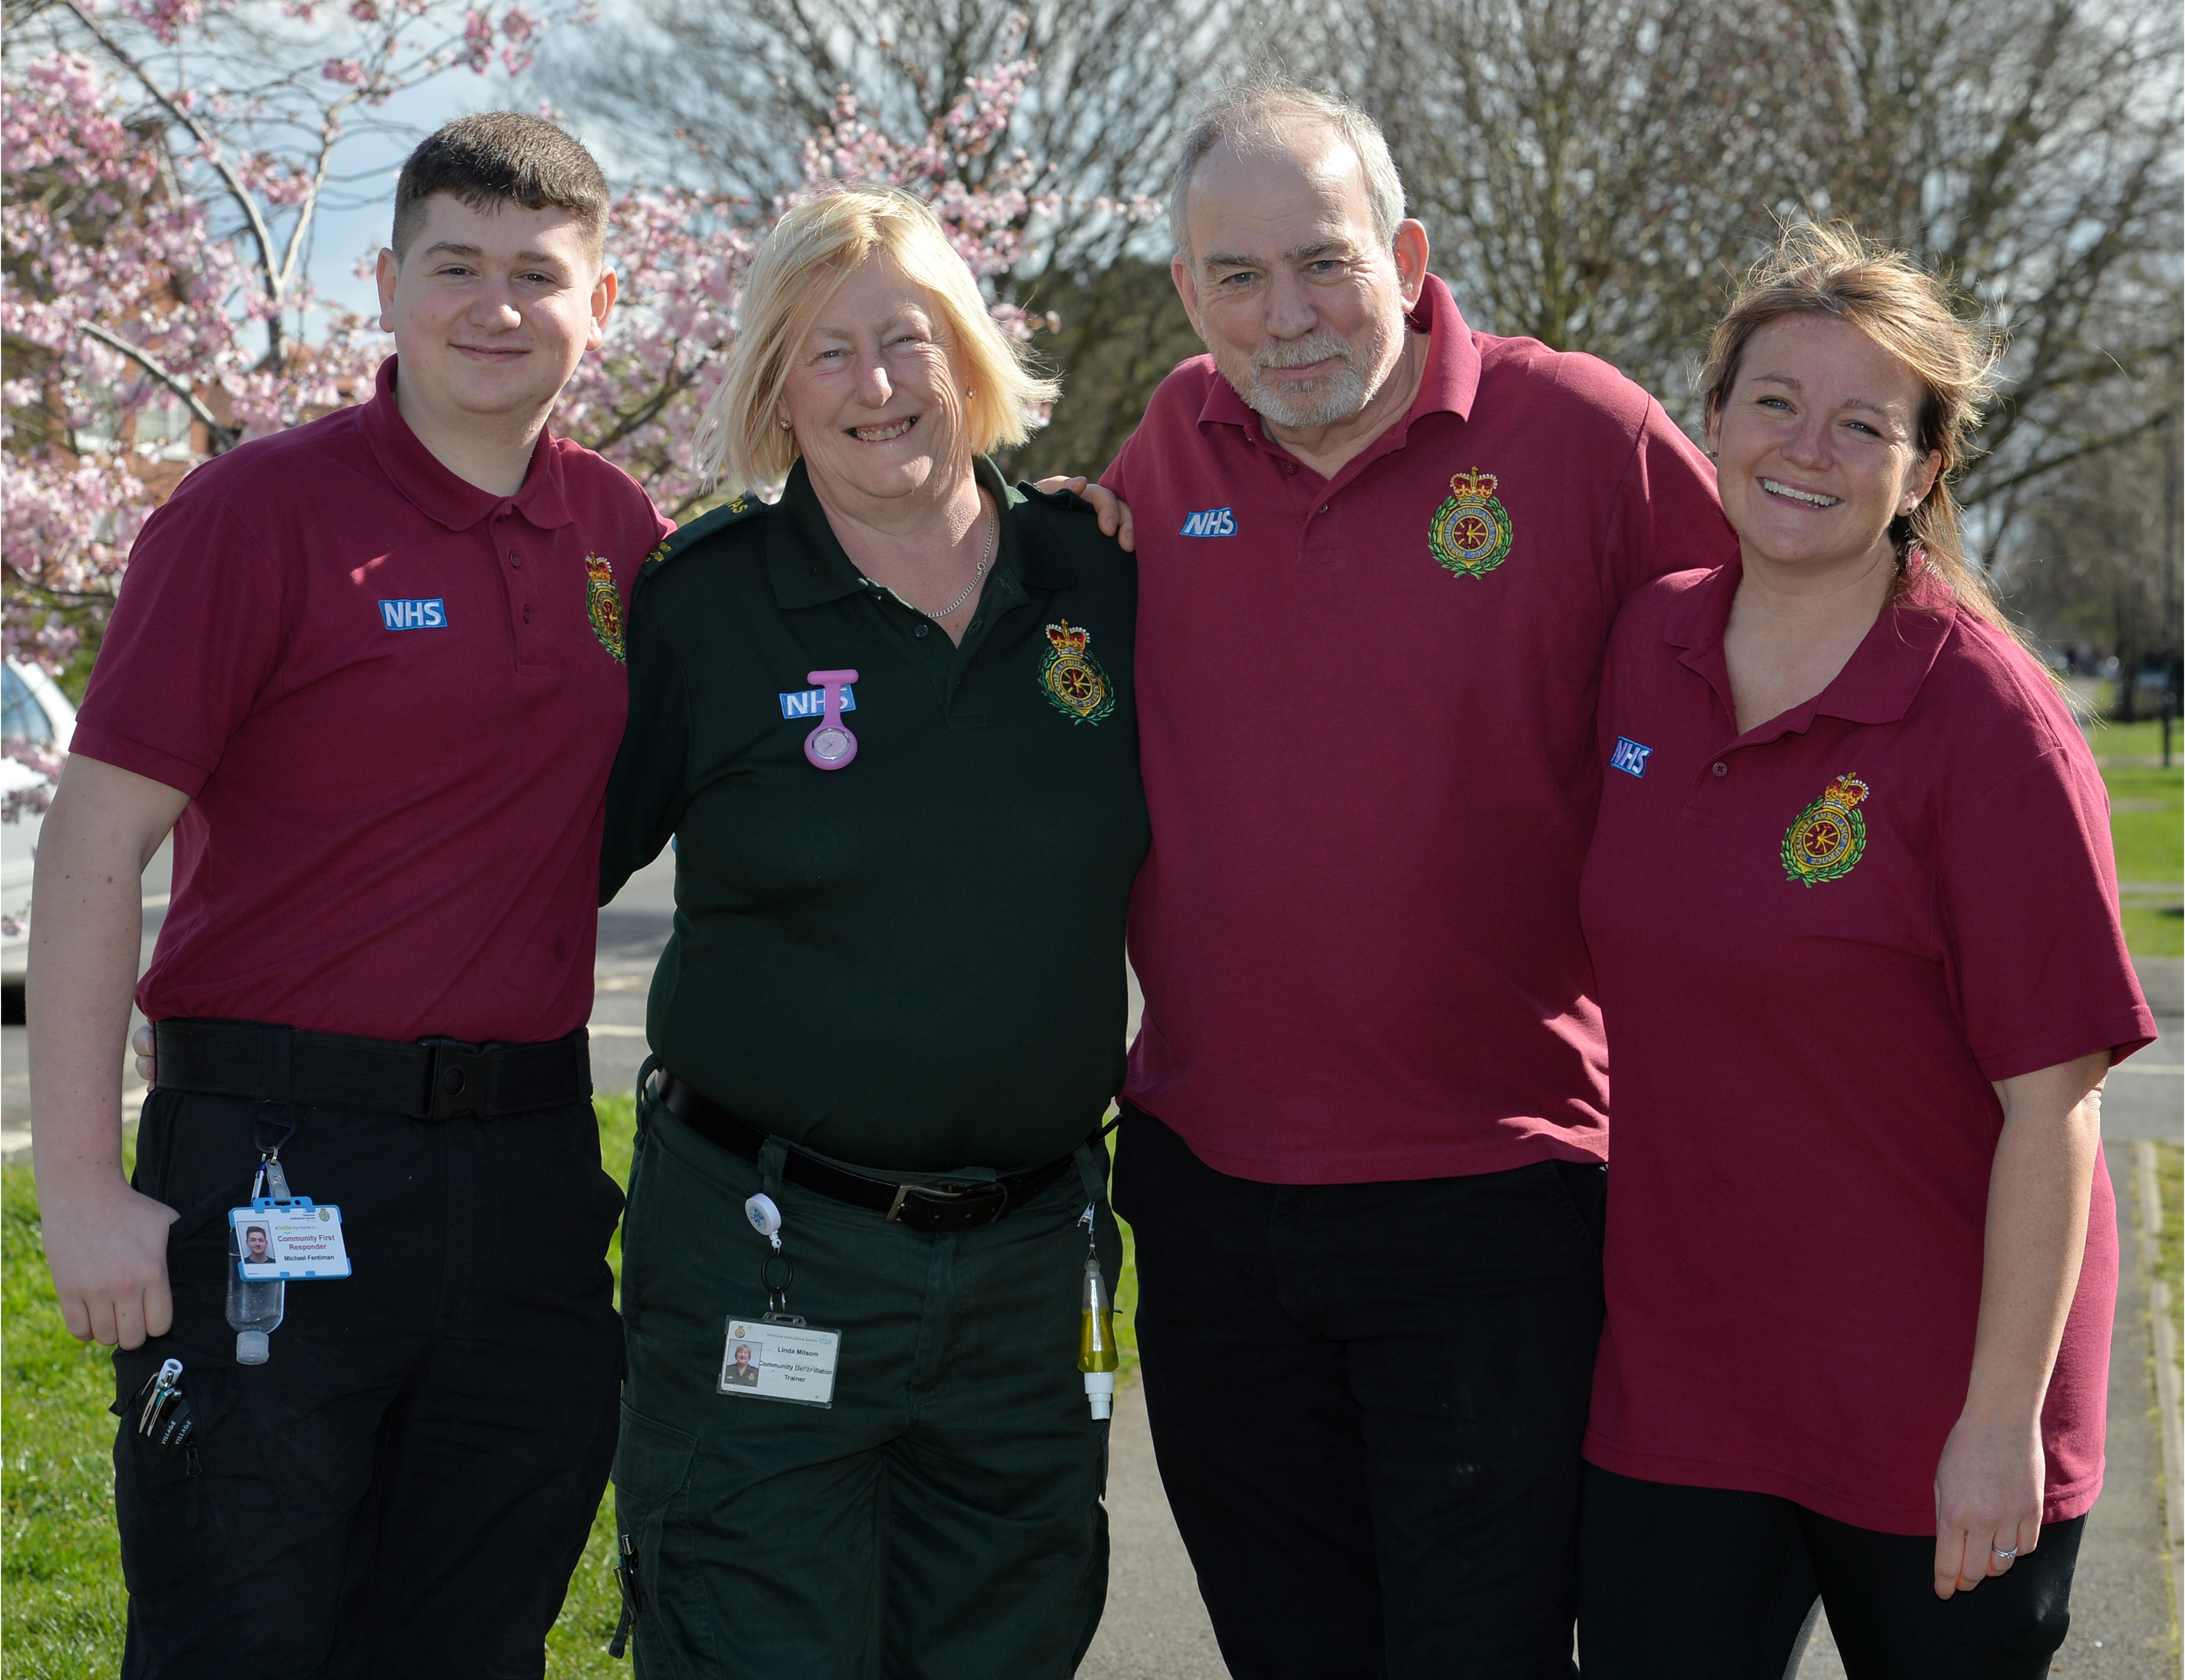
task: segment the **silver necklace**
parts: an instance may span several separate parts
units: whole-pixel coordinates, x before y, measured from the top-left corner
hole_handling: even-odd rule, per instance
[[[929,613],[912,604],[914,609],[936,622],[952,614],[961,606],[978,584],[991,559],[998,528],[998,515],[997,511],[990,526],[988,537],[980,561],[972,578],[953,602],[938,613]]]

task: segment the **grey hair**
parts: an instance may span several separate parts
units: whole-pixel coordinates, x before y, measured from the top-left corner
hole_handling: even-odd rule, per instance
[[[1243,152],[1271,146],[1285,131],[1280,117],[1299,114],[1323,121],[1337,131],[1359,159],[1366,181],[1375,235],[1380,244],[1389,248],[1405,210],[1405,191],[1380,126],[1360,107],[1341,95],[1315,88],[1269,71],[1255,70],[1219,96],[1203,110],[1187,135],[1168,198],[1168,219],[1176,250],[1188,260],[1191,252],[1187,217],[1188,193],[1195,169],[1209,153],[1225,142]]]

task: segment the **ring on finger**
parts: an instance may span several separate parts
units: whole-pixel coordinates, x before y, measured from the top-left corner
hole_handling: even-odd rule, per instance
[[[1992,1552],[1994,1557],[2007,1561],[2014,1560],[2018,1554],[2018,1548],[2015,1546],[2008,1549],[1991,1547]]]

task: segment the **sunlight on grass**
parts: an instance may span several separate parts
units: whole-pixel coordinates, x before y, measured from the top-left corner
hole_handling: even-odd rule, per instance
[[[2185,756],[2185,733],[2173,729],[2173,762],[2167,769],[2160,766],[2159,725],[2151,722],[2122,725],[2098,723],[2089,738],[2110,795],[2112,830],[2121,895],[2122,924],[2128,947],[2136,957],[2185,957],[2185,769],[2177,760]]]

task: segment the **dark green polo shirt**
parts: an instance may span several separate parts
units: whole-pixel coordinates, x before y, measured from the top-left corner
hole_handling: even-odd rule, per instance
[[[1136,569],[1080,503],[1011,491],[983,460],[980,482],[1004,505],[996,558],[962,645],[860,574],[834,536],[800,463],[776,506],[735,503],[680,530],[645,568],[629,608],[629,724],[607,793],[602,899],[675,836],[677,915],[649,996],[648,1038],[665,1066],[697,1090],[762,1128],[844,1161],[879,1169],[1023,1168],[1065,1155],[1093,1129],[1123,1079],[1126,901],[1148,842],[1132,687]],[[809,671],[853,668],[855,759],[834,771],[808,762],[802,745],[819,718],[801,712]]]

